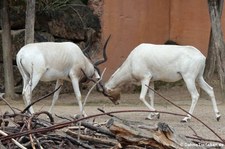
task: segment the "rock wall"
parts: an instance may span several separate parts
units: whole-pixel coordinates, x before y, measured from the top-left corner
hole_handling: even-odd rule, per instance
[[[94,3],[90,0],[88,5],[84,4],[85,0],[75,0],[59,1],[50,0],[46,1],[39,1],[36,5],[35,35],[35,42],[56,41],[71,41],[79,45],[83,49],[86,47],[90,40],[91,44],[92,44],[89,51],[94,60],[97,55],[101,46],[99,41],[101,38],[101,26],[100,22],[99,17],[92,9],[94,9]],[[25,25],[25,21],[26,1],[18,1],[10,0],[10,15],[12,40],[13,56],[13,60],[15,60],[16,54],[20,48],[24,45],[24,40],[25,30],[24,32]],[[44,94],[53,90],[55,83],[51,82],[49,83],[40,83],[36,89],[37,93]],[[0,64],[0,85],[4,84],[3,66],[4,65]],[[71,83],[65,83],[63,92],[72,92],[72,88]],[[14,73],[15,77],[15,83],[19,81],[21,77],[15,65]],[[0,46],[0,61],[2,62],[2,46]],[[0,45],[2,40],[0,35]],[[1,24],[0,27],[1,30]]]

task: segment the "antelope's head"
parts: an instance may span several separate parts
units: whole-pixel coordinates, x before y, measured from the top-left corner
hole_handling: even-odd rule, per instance
[[[118,89],[108,89],[104,87],[103,94],[107,97],[116,105],[120,104],[119,103],[120,97],[120,90]]]
[[[119,90],[114,90],[106,89],[103,84],[105,84],[101,81],[99,81],[97,85],[97,87],[98,91],[102,92],[104,96],[108,97],[114,104],[119,104],[118,100],[120,99],[120,94]],[[99,65],[107,61],[106,47],[107,47],[108,42],[111,36],[111,34],[107,39],[103,47],[103,58],[94,62],[93,63],[94,68],[98,75],[99,76],[101,76],[101,73],[99,67],[98,69],[98,65]],[[97,82],[97,81],[87,76],[84,72],[85,71],[81,71],[84,73],[86,80],[91,80],[89,81]],[[84,52],[82,53],[86,54],[84,55],[90,59],[90,56],[88,55],[87,48],[86,49],[82,51]],[[95,72],[95,76],[97,76],[96,74]]]
[[[107,39],[103,47],[102,54],[103,52],[103,58],[98,60],[94,62],[91,58],[91,55],[90,57],[88,50],[89,52],[90,42],[91,44],[91,39],[89,39],[89,45],[83,50],[82,50],[87,59],[91,62],[90,63],[89,67],[86,71],[86,72],[90,71],[89,72],[91,73],[88,73],[93,75],[88,75],[85,71],[81,69],[81,73],[82,72],[84,77],[80,80],[80,83],[88,82],[89,81],[96,82],[96,80],[100,79],[101,73],[99,68],[97,67],[101,64],[106,62],[107,61],[106,48],[109,40],[111,36],[111,34]],[[94,77],[95,79],[93,79]]]

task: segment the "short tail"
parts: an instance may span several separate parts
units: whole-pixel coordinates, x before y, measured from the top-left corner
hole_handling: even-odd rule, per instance
[[[16,60],[17,66],[23,79],[23,91],[25,87],[24,81],[28,79],[29,78],[29,74],[24,67],[22,63],[22,58],[21,58],[17,56]]]

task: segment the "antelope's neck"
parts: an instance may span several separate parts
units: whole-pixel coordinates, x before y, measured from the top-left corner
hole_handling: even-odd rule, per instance
[[[131,71],[130,73],[126,67],[121,67],[123,68],[119,67],[121,68],[117,69],[115,73],[114,73],[106,84],[105,87],[108,89],[115,89],[132,80],[132,78]]]

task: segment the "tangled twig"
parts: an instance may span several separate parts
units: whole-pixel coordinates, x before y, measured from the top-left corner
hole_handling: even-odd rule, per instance
[[[61,84],[58,88],[46,95],[36,100],[27,106],[21,113],[25,113],[31,106],[40,101],[52,95],[53,94],[63,86]]]
[[[14,114],[16,113],[12,106],[6,101],[4,97],[3,97],[5,93],[1,93],[0,97],[8,106],[10,108]]]
[[[4,136],[0,137],[0,141],[8,140],[8,139],[20,137],[24,135],[27,135],[37,133],[45,133],[50,131],[54,131],[55,130],[64,128],[69,126],[74,123],[77,123],[81,121],[96,117],[99,117],[104,115],[108,115],[120,113],[127,113],[144,112],[156,112],[168,114],[179,116],[183,116],[185,115],[170,112],[160,111],[141,110],[122,110],[120,111],[116,111],[108,112],[92,115],[85,117],[84,117],[70,121],[71,122],[66,122],[53,125],[48,127],[35,129],[35,130],[21,132],[16,134],[12,134],[7,136]]]

